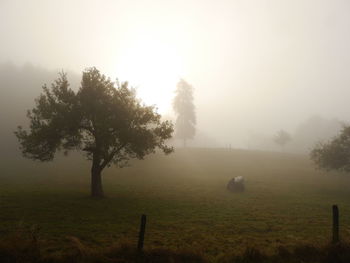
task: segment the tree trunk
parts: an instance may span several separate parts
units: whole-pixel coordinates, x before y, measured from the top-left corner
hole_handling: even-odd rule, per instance
[[[101,171],[100,167],[99,167],[94,164],[93,165],[91,171],[91,196],[94,198],[100,198],[104,197],[104,195],[102,185]]]

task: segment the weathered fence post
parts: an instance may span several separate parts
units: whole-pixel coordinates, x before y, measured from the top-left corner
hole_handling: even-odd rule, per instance
[[[144,239],[146,223],[146,215],[143,214],[141,217],[140,231],[139,233],[138,244],[137,248],[139,252],[142,252],[144,243]]]
[[[337,204],[332,206],[333,218],[333,235],[332,242],[334,243],[338,243],[339,241],[339,212]]]

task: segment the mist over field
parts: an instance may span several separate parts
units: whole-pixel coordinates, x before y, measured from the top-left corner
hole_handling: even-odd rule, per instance
[[[350,41],[348,31],[350,24],[349,11],[350,7],[348,1],[193,1],[0,1],[0,23],[1,41],[0,57],[2,76],[6,75],[6,64],[11,63],[20,68],[31,65],[38,70],[36,80],[26,85],[20,83],[10,91],[5,79],[1,77],[1,97],[11,104],[26,96],[27,104],[39,95],[41,84],[49,83],[61,69],[71,72],[68,77],[74,82],[85,68],[95,66],[113,80],[117,78],[128,81],[138,89],[139,97],[149,104],[156,104],[162,114],[174,118],[171,105],[177,80],[184,77],[194,88],[198,136],[193,142],[193,146],[225,147],[230,144],[237,148],[278,150],[271,140],[278,130],[283,129],[296,136],[304,124],[312,117],[320,117],[320,125],[332,126],[329,133],[321,137],[331,137],[339,131],[332,123],[336,121],[349,122],[350,110],[348,106],[350,55],[347,51]],[[296,142],[289,145],[290,151],[295,151],[302,142]],[[9,91],[20,96],[6,98]],[[76,90],[79,85],[72,85]]]
[[[350,73],[350,2],[345,0],[182,0],[176,1],[154,0],[31,0],[0,0],[0,262],[55,262],[59,263],[104,262],[220,263],[259,262],[299,262],[350,263]]]

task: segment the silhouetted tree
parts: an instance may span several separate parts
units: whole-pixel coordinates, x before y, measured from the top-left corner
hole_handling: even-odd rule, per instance
[[[289,133],[283,130],[280,130],[275,136],[273,140],[274,140],[275,143],[281,146],[282,149],[290,140],[291,142],[291,137]]]
[[[311,160],[319,167],[326,170],[338,170],[348,172],[350,171],[350,126],[344,126],[340,134],[333,139],[325,143],[318,143],[312,151],[311,150],[310,156]]]
[[[153,106],[144,106],[136,99],[134,90],[128,88],[128,83],[113,83],[95,68],[90,68],[83,72],[80,90],[76,92],[69,88],[69,84],[65,74],[61,73],[50,89],[44,85],[43,92],[36,101],[36,106],[26,114],[30,121],[29,132],[19,127],[15,133],[19,141],[23,155],[28,158],[43,161],[51,161],[57,151],[62,150],[66,153],[70,150],[78,149],[84,152],[87,159],[92,161],[91,174],[91,195],[98,198],[103,196],[101,173],[104,168],[114,163],[122,168],[132,158],[142,159],[146,155],[154,152],[156,148],[161,148],[166,155],[174,150],[165,144],[165,140],[170,139],[174,128],[169,121],[161,122],[161,116],[155,111]]]
[[[186,147],[186,139],[193,139],[195,132],[196,117],[195,112],[195,107],[193,103],[193,87],[186,82],[186,81],[182,79],[177,83],[177,88],[175,92],[176,93],[175,97],[173,101],[173,108],[177,116],[175,126],[175,134],[176,138],[183,140],[184,147]]]

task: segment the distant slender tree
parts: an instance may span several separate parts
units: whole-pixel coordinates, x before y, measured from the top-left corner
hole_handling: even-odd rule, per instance
[[[318,143],[310,153],[310,158],[319,168],[327,170],[337,170],[346,172],[350,172],[350,126],[344,126],[340,134],[329,141],[324,143]]]
[[[275,136],[273,139],[275,143],[279,145],[281,148],[285,148],[284,147],[287,143],[291,141],[291,135],[287,132],[283,130],[280,130]]]
[[[178,83],[175,93],[175,97],[173,101],[173,108],[177,116],[175,126],[175,137],[182,140],[185,148],[187,139],[193,139],[195,134],[196,129],[195,128],[196,122],[195,107],[193,101],[193,87],[184,80],[182,78]]]
[[[165,141],[171,137],[173,130],[172,124],[168,121],[162,122],[161,117],[155,110],[153,106],[144,106],[136,98],[134,89],[128,89],[128,83],[113,83],[95,68],[90,68],[83,72],[80,90],[76,92],[70,89],[66,74],[62,73],[52,85],[50,89],[44,85],[43,92],[36,101],[36,106],[26,114],[30,121],[29,131],[24,130],[20,125],[15,133],[19,141],[23,155],[28,158],[41,161],[52,161],[57,151],[81,150],[92,163],[91,172],[91,196],[96,197],[103,197],[103,192],[101,174],[104,168],[108,167],[113,163],[121,167],[125,165],[131,158],[143,159],[145,155],[155,152],[155,148],[160,148],[166,154],[174,150],[166,145]]]

